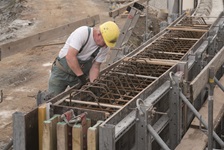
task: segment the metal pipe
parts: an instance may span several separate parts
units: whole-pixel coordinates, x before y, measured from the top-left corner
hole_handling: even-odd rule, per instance
[[[214,66],[212,66],[209,70],[209,90],[208,105],[208,150],[212,150],[213,148],[213,135],[212,137],[213,131],[213,103],[214,87],[214,78],[215,74],[214,70]]]
[[[147,2],[146,6],[147,4],[146,9],[146,18],[145,23],[146,23],[145,27],[145,31],[144,42],[147,41],[148,37],[148,10],[149,4],[149,0],[147,0],[146,4]]]
[[[224,92],[224,87],[215,76],[214,79],[215,82],[222,91]]]
[[[137,77],[151,79],[156,79],[154,80],[158,79],[158,77],[148,76],[144,75],[132,74],[128,73],[114,72],[114,73],[122,75],[125,75]]]
[[[188,100],[182,92],[180,92],[180,96],[181,98],[187,105],[192,111],[195,115],[201,122],[205,127],[207,130],[208,128],[208,126],[199,113],[194,107]],[[219,143],[222,148],[224,147],[224,143],[217,134],[213,131],[213,136],[215,140]]]
[[[148,124],[147,127],[149,131],[158,143],[164,150],[170,150],[170,149],[167,145],[160,137],[150,124]]]
[[[181,16],[183,7],[183,1],[181,0],[179,0],[179,16]]]

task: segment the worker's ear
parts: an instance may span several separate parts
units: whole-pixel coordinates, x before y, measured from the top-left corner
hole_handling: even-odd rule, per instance
[[[102,36],[101,32],[98,30],[98,36]]]

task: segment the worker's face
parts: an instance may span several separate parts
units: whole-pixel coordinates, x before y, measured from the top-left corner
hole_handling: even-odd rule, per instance
[[[97,36],[96,44],[101,47],[107,47],[102,36],[101,32],[99,30]]]

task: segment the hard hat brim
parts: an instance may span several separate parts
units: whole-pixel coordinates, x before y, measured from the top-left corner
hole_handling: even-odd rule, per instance
[[[111,21],[109,21],[101,25],[100,26],[100,31],[104,40],[105,44],[109,47],[111,48],[115,47],[116,43],[119,33],[119,29],[117,25],[113,22]]]
[[[115,47],[116,43],[110,43],[104,40],[104,41],[107,46],[111,48]]]

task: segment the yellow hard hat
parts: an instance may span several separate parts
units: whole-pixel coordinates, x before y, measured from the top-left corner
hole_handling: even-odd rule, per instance
[[[119,36],[120,32],[118,26],[116,25],[117,24],[111,21],[107,21],[109,22],[106,22],[101,25],[100,26],[100,31],[104,40],[105,44],[109,47],[114,47]]]

